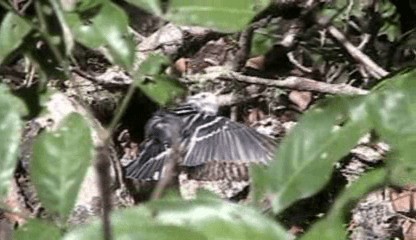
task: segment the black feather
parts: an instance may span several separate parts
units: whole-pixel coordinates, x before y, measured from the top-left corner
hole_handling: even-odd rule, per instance
[[[183,105],[170,111],[159,111],[149,120],[145,127],[146,141],[139,147],[140,153],[136,160],[129,164],[126,168],[127,177],[138,179],[149,179],[156,180],[163,172],[163,166],[167,158],[170,158],[172,142],[177,140],[182,147],[184,156],[182,160],[179,164],[183,167],[194,167],[201,166],[209,162],[213,162],[232,161],[234,164],[240,162],[245,164],[248,162],[266,164],[271,158],[276,145],[271,138],[265,136],[253,129],[224,117],[210,115],[198,112],[190,105]]]

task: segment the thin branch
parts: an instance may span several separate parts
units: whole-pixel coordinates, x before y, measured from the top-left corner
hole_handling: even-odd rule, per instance
[[[379,79],[384,77],[390,73],[388,72],[381,67],[365,54],[356,47],[349,41],[346,38],[343,33],[333,26],[329,25],[327,28],[328,31],[334,39],[338,41],[350,55],[352,58],[367,69],[368,69],[370,73],[374,78]]]
[[[251,49],[251,45],[254,31],[257,29],[262,28],[268,25],[271,19],[272,18],[269,17],[265,18],[250,24],[244,31],[242,31],[239,37],[238,44],[239,48],[235,55],[233,65],[232,67],[234,71],[240,71],[241,69],[245,64],[250,54]]]
[[[312,91],[316,92],[333,94],[348,95],[363,95],[368,93],[368,91],[353,87],[349,85],[345,84],[330,84],[323,82],[316,81],[311,79],[300,77],[290,76],[282,80],[261,78],[259,77],[246,76],[235,72],[220,74],[219,78],[225,80],[234,80],[247,83],[256,84],[274,87],[285,88],[306,91]]]
[[[303,66],[300,62],[299,63],[296,59],[293,52],[289,52],[288,54],[287,52],[287,56],[290,62],[295,66],[301,71],[307,73],[312,73],[312,69],[308,68],[309,67]]]
[[[178,170],[177,168],[178,164],[181,160],[181,155],[180,146],[178,140],[178,136],[172,138],[174,142],[171,147],[172,151],[171,157],[168,160],[164,168],[162,178],[158,181],[156,186],[154,190],[151,195],[151,200],[155,200],[160,199],[163,194],[164,190],[171,185],[176,183],[177,180],[178,182]]]
[[[94,76],[84,71],[77,67],[74,67],[70,68],[71,73],[72,72],[87,80],[108,88],[124,88],[122,89],[128,88],[128,86],[132,85],[133,80],[127,75],[124,72],[120,71],[115,71],[107,70],[107,72],[98,76]]]
[[[115,129],[117,124],[123,115],[126,108],[132,97],[135,90],[135,85],[131,84],[128,89],[127,93],[122,102],[116,111],[115,115],[112,120],[109,126],[101,144],[97,148],[97,155],[95,167],[96,169],[99,181],[99,186],[101,194],[102,206],[102,218],[104,238],[106,240],[113,240],[112,231],[110,217],[112,206],[111,192],[109,179],[111,179],[110,172],[110,168],[111,164],[108,158],[111,155],[108,150],[108,146],[110,145],[111,139],[112,134]]]
[[[111,180],[110,171],[110,162],[109,158],[110,154],[106,146],[99,146],[97,149],[97,154],[96,169],[99,180],[99,185],[103,210],[102,215],[103,226],[104,240],[109,240],[113,239],[111,227],[110,217],[110,213],[112,208],[111,197],[111,191],[109,186],[111,185],[110,178]]]
[[[39,20],[40,26],[38,30],[42,36],[43,36],[44,40],[49,47],[56,58],[60,63],[64,63],[63,67],[65,68],[65,71],[67,71],[68,67],[63,55],[61,53],[51,40],[52,38],[49,33],[47,27],[47,21],[42,11],[42,7],[40,2],[39,1],[35,1],[35,8],[36,14]]]

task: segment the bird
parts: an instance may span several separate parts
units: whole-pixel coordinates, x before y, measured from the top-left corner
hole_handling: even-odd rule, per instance
[[[266,165],[272,158],[277,143],[271,138],[245,125],[218,114],[219,110],[218,98],[216,94],[209,92],[203,92],[198,94],[187,97],[186,101],[174,108],[156,111],[145,125],[145,140],[140,144],[138,157],[125,167],[127,179],[158,181],[164,176],[164,170],[168,159],[172,157],[174,143],[178,144],[181,158],[178,163],[181,172],[179,179],[181,185],[191,184],[189,188],[204,188],[214,192],[224,198],[230,198],[250,184],[248,166],[252,164]],[[189,196],[185,198],[192,198],[195,194],[192,190]]]

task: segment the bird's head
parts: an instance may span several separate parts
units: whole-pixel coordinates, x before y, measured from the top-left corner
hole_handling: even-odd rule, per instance
[[[175,115],[165,111],[157,111],[153,116],[146,124],[145,129],[145,134],[146,138],[151,138],[156,139],[160,142],[165,144],[172,145],[172,142],[177,139],[180,139],[181,135],[181,131],[183,130],[183,123],[181,119]]]
[[[195,106],[198,110],[199,111],[210,115],[214,115],[218,114],[219,106],[216,94],[209,92],[202,92],[188,97],[187,98],[186,103]]]

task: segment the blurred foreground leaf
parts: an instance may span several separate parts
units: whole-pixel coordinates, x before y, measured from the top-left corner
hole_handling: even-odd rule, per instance
[[[4,198],[7,194],[16,165],[21,134],[23,128],[23,124],[20,117],[26,112],[26,107],[19,99],[14,96],[2,85],[0,85],[0,200]]]
[[[134,83],[137,86],[150,98],[154,101],[163,106],[170,102],[173,98],[181,95],[185,93],[184,89],[178,81],[168,76],[162,72],[163,66],[169,63],[168,59],[161,55],[155,54],[149,56],[140,66],[138,75],[136,74]]]
[[[57,240],[61,238],[60,230],[54,225],[50,223],[44,222],[36,219],[32,219],[16,230],[13,235],[13,239],[18,240],[42,240],[46,239],[51,240]]]
[[[274,221],[247,207],[222,201],[217,199],[201,199],[190,202],[181,200],[170,199],[151,202],[141,207],[115,212],[112,214],[112,224],[114,228],[114,233],[115,239],[153,239],[157,240],[162,239],[226,239],[230,240],[259,239],[265,240],[270,239],[276,240],[283,239],[289,239],[289,236],[284,229],[277,225]],[[95,223],[85,227],[74,231],[68,234],[64,239],[69,240],[98,239],[101,235],[101,229],[99,224]]]
[[[80,186],[93,157],[93,147],[89,125],[80,114],[72,113],[63,120],[58,130],[53,132],[44,132],[39,135],[34,144],[33,159],[30,170],[31,176],[39,197],[44,207],[53,213],[58,213],[62,220],[66,218],[74,206]]]
[[[349,152],[351,148],[357,144],[359,138],[370,129],[365,109],[365,104],[361,98],[336,98],[329,102],[324,106],[317,107],[307,112],[285,139],[278,149],[275,159],[266,169],[254,167],[253,176],[254,193],[257,200],[266,199],[270,201],[274,212],[278,213],[289,206],[297,200],[311,196],[320,190],[327,182],[330,178],[332,173],[334,164]],[[343,122],[343,126],[338,125]]]
[[[108,1],[106,1],[97,7],[98,12],[85,12],[83,15],[91,14],[89,19],[81,19],[81,16],[76,13],[66,13],[67,21],[73,32],[75,40],[90,48],[104,47],[108,49],[114,63],[119,64],[127,70],[131,69],[133,63],[135,51],[132,37],[128,32],[128,18],[124,11],[114,4]]]
[[[328,215],[323,219],[316,223],[306,234],[301,237],[301,240],[322,240],[345,239],[347,238],[346,232],[347,232],[345,220],[349,216],[350,212],[351,203],[355,203],[366,194],[377,186],[381,185],[386,178],[388,172],[384,169],[380,169],[366,174],[344,191],[340,197],[339,196]]]
[[[21,17],[12,12],[8,12],[1,23],[0,28],[0,65],[6,57],[15,50],[23,43],[23,39],[32,29],[29,24],[24,21]]]
[[[390,157],[394,159],[387,161],[387,165],[392,172],[390,180],[393,184],[404,185],[416,183],[416,166],[414,158],[416,154],[416,70],[400,72],[386,79],[374,93],[369,100],[369,109],[370,115],[376,130],[392,147],[393,153]]]

